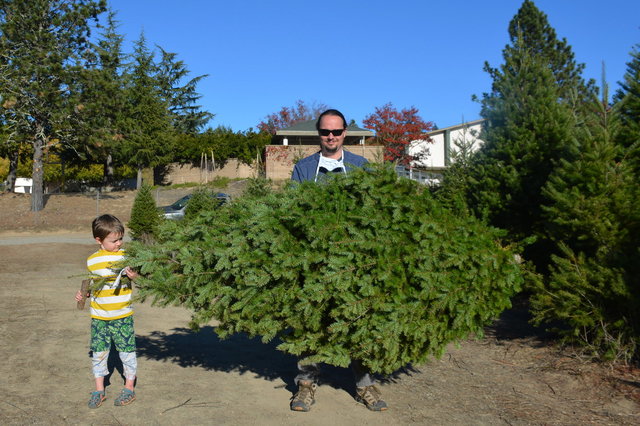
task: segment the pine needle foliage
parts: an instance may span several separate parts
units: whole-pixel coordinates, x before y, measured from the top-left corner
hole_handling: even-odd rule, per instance
[[[260,197],[265,196],[270,193],[273,185],[272,179],[268,179],[261,177],[248,178],[244,194],[249,196],[256,197]]]
[[[488,121],[483,134],[486,143],[470,164],[467,186],[469,204],[478,215],[487,217],[492,225],[508,230],[510,237],[516,240],[528,237],[540,230],[540,206],[543,200],[541,189],[558,160],[563,154],[572,137],[571,132],[574,126],[571,113],[565,105],[558,102],[558,91],[553,82],[553,77],[547,65],[525,48],[512,52],[511,62],[502,66],[503,74],[494,80],[492,94],[483,99],[483,115]]]
[[[594,94],[595,82],[591,80],[587,82],[581,77],[586,64],[576,62],[572,49],[565,38],[559,37],[555,30],[549,23],[548,16],[530,0],[524,0],[517,12],[509,23],[508,30],[511,45],[507,45],[504,50],[505,60],[509,55],[509,51],[515,46],[525,46],[530,49],[533,55],[542,59],[547,65],[553,76],[554,84],[558,89],[560,102],[577,105],[589,99]]]
[[[616,108],[620,113],[621,129],[616,138],[619,144],[623,145],[629,149],[629,157],[637,174],[640,174],[640,44],[636,44],[631,53],[631,59],[627,64],[627,69],[620,84],[620,88],[616,93],[614,99]]]
[[[148,185],[143,185],[138,191],[133,203],[130,222],[127,224],[131,232],[132,238],[147,244],[153,241],[155,235],[158,227],[162,220],[151,191],[153,189]]]
[[[551,175],[542,192],[548,201],[542,206],[548,238],[559,247],[551,261],[551,270],[545,284],[539,283],[531,300],[534,320],[538,323],[562,320],[564,327],[558,330],[565,341],[581,344],[594,358],[629,360],[640,355],[637,340],[640,335],[640,270],[638,263],[640,224],[640,190],[627,147],[615,143],[620,128],[619,112],[608,105],[606,85],[601,102],[595,97],[589,105],[591,112],[579,137]]]
[[[500,233],[477,220],[448,210],[435,200],[426,188],[410,180],[398,178],[391,167],[371,166],[370,170],[357,170],[346,176],[339,175],[322,184],[304,182],[277,192],[270,191],[239,198],[225,208],[204,212],[189,222],[163,224],[157,244],[150,248],[136,243],[128,247],[129,264],[144,275],[137,282],[140,297],[161,305],[181,305],[193,311],[193,324],[203,324],[214,318],[220,322],[216,331],[222,338],[238,332],[261,337],[264,342],[278,338],[280,350],[302,357],[305,362],[321,362],[344,367],[352,360],[360,360],[371,372],[390,373],[410,363],[420,363],[432,355],[441,356],[447,344],[475,333],[481,336],[484,326],[510,305],[510,298],[522,285],[522,273],[512,251],[500,245]]]
[[[481,101],[481,115],[486,120],[480,137],[485,143],[470,163],[466,179],[456,182],[465,193],[465,197],[472,213],[486,218],[491,225],[507,230],[510,241],[530,241],[525,250],[525,257],[541,272],[547,272],[552,246],[540,235],[544,227],[541,206],[544,201],[542,188],[575,135],[575,131],[583,120],[585,104],[595,90],[593,81],[585,82],[581,75],[585,65],[576,62],[572,49],[565,39],[560,39],[549,23],[546,15],[531,0],[525,0],[509,24],[509,43],[503,50],[503,63],[495,68],[485,62],[485,69],[492,80],[491,92],[483,94]]]
[[[216,195],[211,190],[204,187],[199,187],[193,192],[192,196],[189,200],[185,209],[185,220],[190,220],[198,216],[200,212],[213,210],[219,207],[222,202],[214,196]]]

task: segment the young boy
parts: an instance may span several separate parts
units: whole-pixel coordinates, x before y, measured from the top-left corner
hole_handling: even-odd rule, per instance
[[[93,236],[101,248],[87,258],[88,269],[95,277],[105,281],[104,286],[84,296],[90,297],[91,329],[91,345],[93,372],[95,379],[96,391],[92,392],[88,404],[89,408],[98,408],[105,399],[104,377],[108,375],[107,362],[112,339],[118,352],[124,368],[125,386],[114,402],[117,407],[131,404],[135,399],[134,389],[137,366],[133,313],[131,305],[132,288],[131,281],[138,277],[138,274],[127,266],[120,270],[114,270],[124,258],[124,252],[121,248],[123,243],[124,227],[120,220],[113,215],[105,214],[94,219],[92,223]],[[80,301],[83,296],[80,289],[75,296],[76,301]],[[126,276],[129,280],[123,280]]]

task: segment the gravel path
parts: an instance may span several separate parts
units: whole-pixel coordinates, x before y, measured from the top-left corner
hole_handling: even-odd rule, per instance
[[[11,232],[0,232],[0,246],[24,245],[31,244],[64,243],[77,244],[96,244],[90,233],[84,232],[69,232],[57,231],[55,232],[23,233]],[[125,234],[125,241],[130,241],[130,237]]]

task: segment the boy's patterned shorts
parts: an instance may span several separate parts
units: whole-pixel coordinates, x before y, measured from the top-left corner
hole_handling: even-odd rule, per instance
[[[91,318],[91,343],[90,348],[94,353],[99,352],[109,351],[111,346],[112,339],[118,352],[134,352],[136,349],[133,316],[129,316],[123,318],[112,320],[103,320]]]

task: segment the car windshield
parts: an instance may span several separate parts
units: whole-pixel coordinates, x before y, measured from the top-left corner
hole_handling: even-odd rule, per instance
[[[191,197],[191,195],[188,195],[181,198],[172,204],[171,205],[170,207],[175,210],[180,210],[186,206],[187,202]]]

